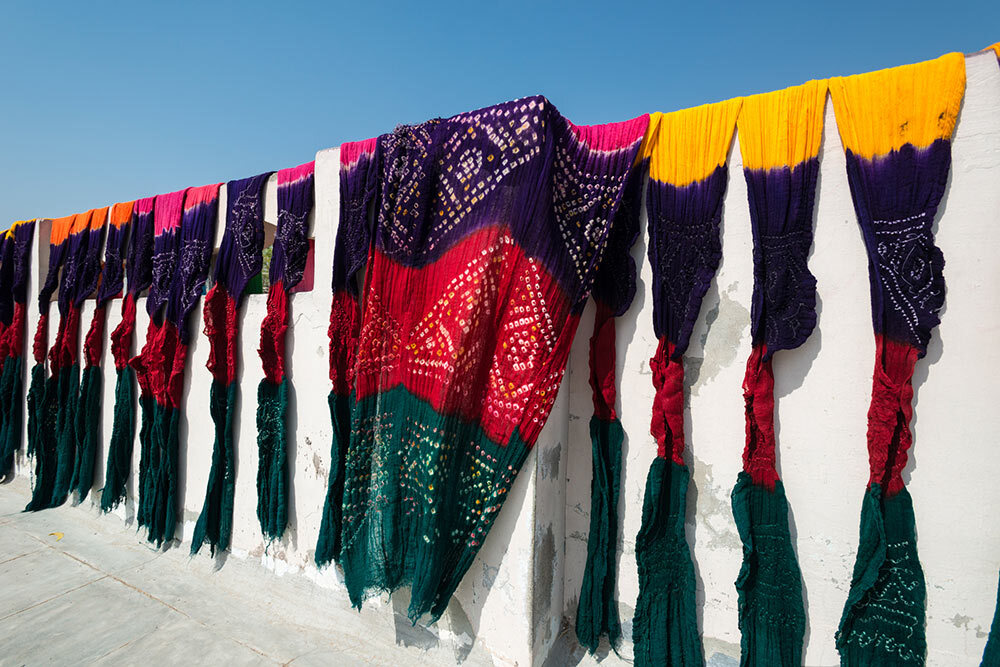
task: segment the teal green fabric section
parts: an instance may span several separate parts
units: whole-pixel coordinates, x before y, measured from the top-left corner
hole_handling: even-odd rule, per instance
[[[687,467],[659,457],[653,461],[648,474],[642,512],[642,522],[636,541],[636,554],[639,576],[639,591],[633,623],[634,664],[642,667],[679,666],[690,667],[704,665],[703,651],[697,625],[694,568],[685,534],[686,497],[690,474]]]
[[[782,482],[778,480],[773,491],[754,483],[748,473],[740,472],[732,496],[733,515],[743,544],[743,562],[736,584],[738,595],[739,625],[741,632],[741,667],[797,667],[802,664],[802,653],[806,619],[802,592],[801,573],[792,544],[788,521],[788,507]]]
[[[81,502],[86,499],[93,484],[93,475],[100,438],[100,427],[102,416],[102,402],[103,376],[101,368],[97,366],[91,366],[84,369],[76,417],[75,432],[77,443],[71,490],[76,491]]]
[[[880,485],[871,484],[864,497],[861,516],[859,546],[851,586],[836,638],[842,665],[869,665],[874,667],[924,664],[926,654],[925,615],[926,592],[923,573],[917,556],[913,507],[910,496],[905,488],[893,497],[883,497]]]
[[[1000,667],[1000,586],[998,586],[998,592],[997,603],[989,635],[982,658],[981,667]]]
[[[596,652],[602,636],[607,635],[612,648],[617,650],[621,639],[621,628],[615,596],[616,588],[616,560],[618,541],[618,508],[621,478],[621,461],[624,432],[619,419],[605,420],[594,415],[590,421],[593,468],[591,491],[590,529],[587,544],[588,550],[575,626],[578,642],[592,654]]]
[[[102,511],[109,512],[121,503],[126,498],[126,485],[130,475],[135,435],[135,404],[134,389],[135,381],[134,370],[130,367],[126,366],[117,371],[115,395],[113,426],[107,456],[105,479],[105,485],[102,491],[100,504]]]
[[[344,477],[344,461],[350,440],[351,411],[354,400],[352,396],[340,396],[331,391],[327,397],[331,416],[332,428],[331,462],[319,536],[315,553],[315,561],[318,567],[322,567],[332,562],[340,563]]]
[[[287,525],[288,503],[288,480],[286,415],[288,408],[288,395],[290,380],[286,374],[279,385],[275,385],[265,378],[258,385],[258,404],[256,417],[258,438],[257,515],[263,536],[269,540],[280,540]]]
[[[8,357],[3,364],[3,369],[0,375],[0,479],[13,472],[15,453],[21,449],[23,417],[22,409],[23,373],[23,359],[19,357]]]
[[[174,539],[178,497],[178,448],[180,411],[171,407],[159,405],[150,398],[151,408],[151,422],[149,426],[149,443],[142,443],[148,450],[148,460],[145,472],[145,482],[141,485],[138,518],[139,525],[147,530],[147,539],[158,547]]]
[[[212,460],[205,500],[192,537],[191,553],[195,554],[207,539],[213,554],[227,550],[231,539],[236,468],[234,445],[234,430],[233,419],[236,400],[237,383],[233,382],[228,387],[213,379],[210,392],[210,408],[215,430]]]
[[[79,404],[80,368],[78,362],[67,367],[61,368],[56,376],[55,400],[57,405],[55,427],[57,441],[56,458],[56,476],[50,506],[54,507],[64,504],[74,484],[74,471],[76,464],[77,439],[76,434],[76,417]]]
[[[139,435],[140,451],[138,482],[136,492],[138,496],[137,517],[137,523],[141,526],[147,526],[151,520],[150,515],[152,495],[146,491],[151,488],[150,478],[151,474],[152,448],[152,435],[154,416],[158,406],[152,396],[140,395],[139,404],[140,408],[141,422]]]
[[[27,397],[28,425],[28,442],[27,451],[29,456],[34,456],[35,477],[31,500],[24,511],[36,511],[50,507],[55,482],[57,462],[56,457],[57,441],[55,427],[55,420],[58,403],[56,401],[56,378],[47,378],[44,363],[36,363],[31,372],[31,380]]]

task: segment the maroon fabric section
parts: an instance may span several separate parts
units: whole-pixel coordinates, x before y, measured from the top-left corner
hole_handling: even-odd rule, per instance
[[[774,429],[774,380],[771,362],[765,343],[754,347],[748,360],[743,387],[746,412],[746,442],[743,457],[744,470],[748,473],[755,484],[765,486],[772,491],[779,478],[776,469],[776,443]]]
[[[346,290],[336,290],[333,295],[330,323],[328,333],[330,340],[330,377],[335,394],[342,396],[350,396],[354,370],[354,365],[359,339],[359,330],[361,317],[360,306],[356,297]]]
[[[288,298],[282,280],[270,285],[267,303],[267,312],[261,326],[260,345],[258,350],[266,379],[274,385],[279,385],[283,381],[286,345],[285,341],[289,318],[288,307]]]
[[[3,330],[2,336],[0,336],[0,360],[4,360],[10,357],[21,357],[23,353],[26,306],[22,303],[15,302],[11,323]]]
[[[236,349],[238,332],[237,309],[236,303],[223,284],[217,282],[206,296],[204,306],[204,332],[208,339],[210,347],[207,367],[216,381],[228,386],[234,381],[237,361]]]
[[[135,326],[136,308],[134,295],[130,292],[125,295],[122,305],[122,319],[111,335],[111,347],[116,369],[122,371],[128,364],[132,343],[133,334]]]
[[[48,313],[41,313],[37,324],[33,342],[33,356],[36,363],[42,363],[45,361],[47,349],[47,334]]]
[[[55,375],[60,369],[68,367],[75,363],[78,357],[77,347],[79,336],[80,310],[71,302],[67,307],[66,314],[60,318],[59,326],[55,343],[49,351],[50,372]]]
[[[657,456],[664,459],[669,455],[674,464],[684,465],[683,453],[685,445],[684,432],[684,372],[682,359],[672,359],[676,347],[664,337],[660,340],[655,356],[650,360],[655,391],[653,406],[651,433],[656,439],[658,446]]]
[[[99,366],[101,361],[101,355],[103,347],[103,338],[106,319],[105,305],[101,305],[95,309],[92,321],[84,342],[84,354],[87,367]]]
[[[159,328],[152,318],[149,323],[145,342],[139,354],[129,359],[128,364],[134,370],[143,397],[153,396],[152,373],[151,361],[154,346],[159,335]]]
[[[594,332],[590,340],[590,382],[595,416],[606,421],[611,421],[617,418],[615,410],[616,396],[616,336],[614,311],[602,301],[597,301],[597,308],[594,325]]]
[[[179,408],[183,394],[183,380],[187,351],[187,346],[181,343],[177,329],[170,320],[165,320],[159,328],[151,320],[146,342],[140,354],[130,360],[129,364],[135,371],[143,395],[151,395],[158,404],[165,407]]]
[[[876,335],[876,361],[874,370],[872,398],[868,416],[868,444],[870,468],[869,485],[879,483],[888,497],[897,494],[904,486],[901,474],[907,462],[907,453],[912,444],[912,435],[909,425],[913,414],[912,404],[913,394],[912,377],[916,360],[920,354],[920,350],[908,343],[892,340],[882,335]]]

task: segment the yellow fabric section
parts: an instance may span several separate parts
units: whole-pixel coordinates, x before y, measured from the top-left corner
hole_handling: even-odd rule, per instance
[[[73,226],[76,219],[79,215],[87,215],[85,214],[78,214],[52,220],[50,235],[50,244],[57,245],[65,241],[69,234],[70,230]]]
[[[965,89],[965,59],[961,53],[950,53],[933,60],[854,76],[831,78],[829,84],[839,131],[844,146],[856,155],[868,159],[889,153],[908,143],[917,148],[928,147],[934,140],[951,138]]]
[[[650,178],[678,187],[682,187],[706,178],[718,167],[725,163],[743,98],[736,98],[731,100],[668,113],[656,113],[652,115],[640,155],[642,159],[650,159],[649,170]]]
[[[739,145],[745,169],[768,169],[795,166],[818,155],[822,138],[827,87],[827,81],[821,80],[773,92],[745,98],[737,121]]]
[[[19,226],[31,223],[35,221],[33,218],[29,220],[21,220],[13,222],[6,232],[6,237],[13,237],[15,231]]]
[[[996,53],[996,54],[999,60],[1000,58],[1000,42],[998,42],[986,48],[991,49]]]

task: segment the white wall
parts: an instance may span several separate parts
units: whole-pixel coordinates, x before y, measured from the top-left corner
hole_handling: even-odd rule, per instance
[[[929,665],[978,664],[993,613],[1000,556],[1000,535],[991,519],[1000,502],[1000,459],[994,447],[1000,416],[990,400],[1000,393],[999,309],[993,304],[1000,287],[1000,72],[992,53],[968,58],[968,88],[954,139],[952,179],[940,210],[937,240],[946,257],[947,303],[927,356],[916,367],[915,445],[906,474],[916,510],[919,552],[927,580]],[[775,355],[779,466],[791,509],[792,530],[807,596],[806,664],[836,664],[833,636],[847,592],[856,549],[860,506],[868,472],[865,436],[873,354],[866,257],[854,215],[832,105],[828,104],[817,199],[815,243],[810,266],[818,281],[819,326],[803,348]],[[586,353],[593,315],[589,308],[573,347],[568,372],[551,417],[495,525],[442,621],[430,628],[408,627],[405,590],[390,602],[374,600],[362,611],[372,623],[395,624],[398,643],[411,651],[448,649],[461,658],[473,640],[483,643],[502,664],[539,664],[565,624],[571,629],[586,555],[591,468],[588,424],[591,406]],[[728,497],[740,468],[744,437],[742,378],[750,346],[749,325],[752,267],[749,213],[739,151],[734,142],[723,222],[723,264],[706,298],[686,360],[688,388],[687,455],[693,471],[687,525],[698,577],[699,622],[705,637],[706,657],[739,656],[735,581],[741,561],[741,548]],[[325,492],[331,433],[327,401],[327,342],[332,248],[338,214],[339,152],[331,148],[316,154],[315,290],[293,295],[289,346],[293,384],[290,457],[292,500],[289,531],[282,543],[266,546],[256,520],[256,388],[263,375],[256,352],[267,295],[248,295],[241,324],[241,412],[237,424],[238,465],[232,553],[259,560],[275,574],[300,573],[337,592],[336,604],[349,605],[335,568],[317,572],[312,561]],[[637,590],[634,538],[639,526],[645,476],[656,449],[649,428],[653,391],[648,362],[657,347],[652,328],[651,275],[642,240],[633,251],[641,272],[634,307],[618,322],[619,410],[626,430],[618,598],[627,639]],[[182,452],[185,549],[203,503],[214,432],[208,409],[210,380],[199,306],[193,323],[199,333],[191,348]],[[115,368],[106,349],[103,434],[106,446],[112,420]],[[29,297],[29,337],[38,318],[34,303],[48,234],[38,243]],[[266,189],[266,218],[276,219],[276,189],[273,177]],[[142,298],[136,330],[140,346],[148,323]],[[108,332],[120,322],[117,300],[109,306]],[[81,327],[90,326],[93,301],[86,304]],[[104,451],[94,488],[103,486]],[[17,474],[30,476],[30,466],[21,458]],[[224,187],[216,243],[222,235]],[[133,504],[118,513],[131,521]]]

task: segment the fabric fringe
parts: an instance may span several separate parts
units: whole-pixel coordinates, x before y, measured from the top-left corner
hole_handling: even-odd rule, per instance
[[[100,427],[102,415],[103,380],[102,369],[98,366],[89,366],[84,369],[75,427],[77,444],[75,463],[71,489],[77,492],[80,502],[85,500],[93,484],[93,475],[100,438]]]
[[[56,406],[55,415],[55,428],[57,441],[56,456],[57,461],[55,482],[50,507],[56,507],[64,503],[75,486],[74,472],[76,465],[76,451],[77,447],[76,430],[76,417],[79,405],[80,373],[79,364],[74,362],[69,366],[60,368],[55,377],[49,380],[55,380],[54,394]]]
[[[802,652],[806,619],[802,594],[801,574],[792,545],[788,524],[788,507],[782,481],[776,480],[772,491],[765,485],[755,483],[750,472],[739,472],[737,483],[732,493],[733,514],[743,545],[743,562],[736,584],[738,595],[739,625],[741,632],[741,667],[798,666],[802,664]]]
[[[46,377],[45,363],[36,363],[32,370],[27,400],[28,420],[28,456],[34,455],[35,463],[35,476],[31,499],[24,511],[36,511],[49,508],[55,483],[56,461],[56,440],[54,428],[54,408],[55,380]]]
[[[287,525],[288,501],[288,479],[286,413],[288,406],[288,377],[282,377],[279,384],[275,385],[265,377],[258,386],[257,429],[258,433],[257,515],[263,535],[269,541],[280,540]]]
[[[211,554],[228,550],[232,532],[236,466],[234,446],[233,420],[236,398],[237,382],[226,386],[216,380],[212,384],[210,392],[210,405],[212,418],[215,426],[215,436],[212,459],[205,501],[192,536],[191,555],[197,553],[205,541],[209,542]]]
[[[135,421],[134,370],[126,365],[117,371],[115,392],[114,419],[111,437],[108,449],[105,478],[105,485],[102,491],[100,505],[102,511],[109,512],[119,505],[126,498],[126,486],[131,470],[135,433]]]
[[[698,631],[695,602],[695,583],[694,568],[685,534],[686,497],[690,474],[687,467],[658,456],[653,462],[648,475],[642,513],[642,524],[636,540],[636,553],[639,575],[639,593],[633,622],[634,664],[643,667],[704,665],[702,646]]]
[[[141,489],[140,502],[139,525],[147,529],[147,539],[158,547],[174,539],[177,507],[178,479],[178,442],[180,410],[170,406],[163,406],[150,399],[152,418],[149,428],[148,464],[145,483]]]
[[[22,408],[23,372],[23,359],[19,356],[11,356],[5,360],[0,378],[0,478],[4,478],[13,472],[15,453],[21,449],[22,428],[23,420]]]
[[[139,401],[141,420],[139,436],[140,447],[139,476],[137,492],[138,498],[137,521],[140,526],[148,525],[150,518],[150,505],[151,497],[146,490],[150,488],[150,474],[152,458],[152,435],[154,418],[157,406],[152,396],[141,394]]]
[[[998,588],[997,604],[988,639],[984,651],[981,663],[981,667],[1000,667],[1000,586]],[[1000,49],[997,54],[1000,55]],[[1000,47],[1000,42],[997,46]]]
[[[895,496],[884,496],[880,484],[871,484],[862,505],[859,546],[851,586],[836,639],[842,665],[861,665],[884,666],[923,664],[926,656],[925,615],[926,590],[923,573],[917,557],[912,499],[904,486]]]
[[[593,415],[590,421],[593,461],[593,474],[591,492],[590,530],[587,545],[588,551],[575,627],[578,640],[591,654],[596,652],[602,635],[607,634],[612,647],[617,650],[621,640],[621,628],[615,596],[616,582],[616,562],[618,535],[618,505],[620,490],[622,449],[624,433],[620,420],[615,418],[609,420]]]
[[[333,428],[331,455],[331,465],[328,480],[328,488],[315,555],[315,561],[318,567],[322,567],[332,562],[340,562],[342,543],[342,507],[345,478],[344,474],[346,453],[350,439],[351,409],[351,396],[338,395],[335,391],[331,391],[328,398]]]

